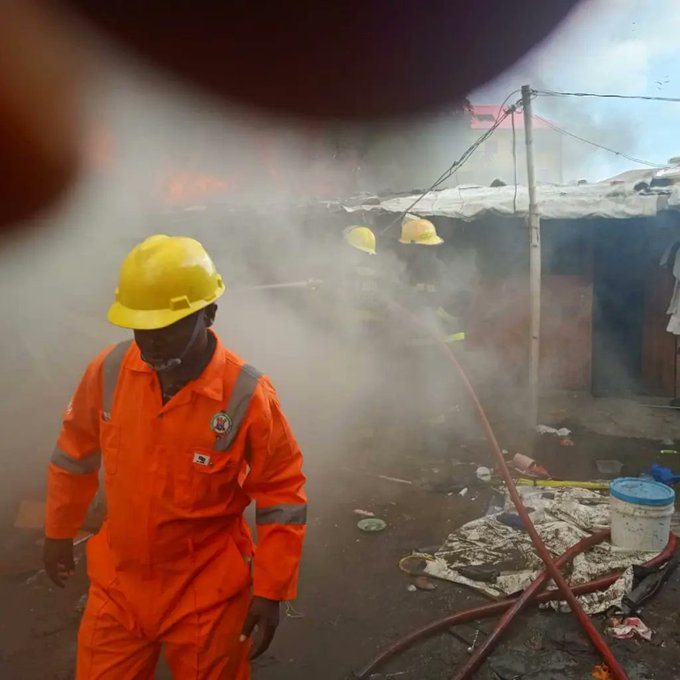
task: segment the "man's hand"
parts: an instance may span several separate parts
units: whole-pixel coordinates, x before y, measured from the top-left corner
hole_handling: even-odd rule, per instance
[[[73,546],[73,539],[57,539],[45,538],[43,554],[43,560],[46,572],[49,577],[58,587],[63,588],[67,579],[74,574],[75,568]]]
[[[260,597],[254,597],[251,603],[249,611],[245,621],[241,636],[242,643],[253,634],[253,642],[250,654],[250,659],[255,659],[266,651],[269,647],[279,624],[280,616],[280,602]]]

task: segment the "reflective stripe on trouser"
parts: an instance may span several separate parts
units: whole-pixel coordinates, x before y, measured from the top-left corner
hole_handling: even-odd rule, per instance
[[[129,623],[130,615],[122,612],[99,585],[91,584],[87,605],[79,630],[76,680],[154,680],[154,671],[160,654],[162,642],[166,644],[166,657],[174,680],[249,680],[251,676],[248,658],[249,642],[241,643],[239,639],[251,597],[251,591],[247,588],[228,601],[198,616],[192,612],[166,632],[162,640],[152,641],[130,629]]]
[[[263,508],[256,509],[256,525],[278,524],[299,525],[305,525],[307,517],[307,505],[295,504],[281,504]]]

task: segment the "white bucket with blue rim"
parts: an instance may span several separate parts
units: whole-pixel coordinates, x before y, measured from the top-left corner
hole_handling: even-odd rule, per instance
[[[675,492],[672,488],[662,483],[651,480],[638,478],[619,478],[610,483],[611,542],[614,547],[626,551],[662,552],[669,540],[671,517],[674,511]]]

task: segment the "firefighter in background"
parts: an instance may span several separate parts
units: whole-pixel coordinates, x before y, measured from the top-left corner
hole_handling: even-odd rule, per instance
[[[348,254],[348,265],[344,271],[345,280],[342,288],[345,300],[351,310],[355,328],[361,328],[363,334],[371,334],[377,331],[377,325],[385,320],[384,306],[381,302],[379,294],[379,274],[377,266],[371,261],[376,254],[376,237],[373,231],[367,226],[351,226],[343,231],[344,240],[352,249]]]
[[[432,221],[408,214],[402,219],[399,253],[406,265],[406,278],[402,302],[417,319],[424,324],[442,341],[459,345],[465,337],[461,321],[454,307],[454,297],[447,283],[444,266],[437,258],[437,247],[444,243]],[[434,338],[424,328],[420,330],[407,323],[410,327],[404,341],[411,359],[408,363],[414,372],[411,384],[421,386],[421,419],[425,424],[435,426],[445,425],[451,420],[456,407],[452,402],[448,381],[441,374],[442,353]],[[429,429],[432,434],[429,444],[442,445],[442,439],[437,434],[437,428]]]
[[[78,637],[77,680],[151,680],[163,644],[174,677],[178,680],[246,680],[251,677],[248,656],[256,657],[268,647],[278,624],[280,602],[295,598],[306,514],[302,457],[270,381],[224,346],[211,328],[225,285],[202,245],[193,239],[156,235],[135,247],[124,260],[109,322],[134,331],[134,339],[105,349],[89,366],[66,411],[62,428],[49,468],[44,560],[47,574],[59,587],[74,572],[73,541],[100,483],[105,490],[106,516],[99,532],[88,543],[87,561],[90,590]],[[256,502],[257,555],[243,513],[252,499]]]

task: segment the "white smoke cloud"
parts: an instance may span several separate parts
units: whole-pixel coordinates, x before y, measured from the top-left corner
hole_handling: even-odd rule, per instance
[[[508,92],[526,84],[541,89],[634,95],[680,96],[680,77],[676,75],[680,60],[680,44],[677,39],[680,22],[680,4],[674,0],[661,0],[652,4],[641,0],[585,0],[545,42],[537,47],[511,69],[473,94],[472,101],[501,101]],[[680,137],[677,133],[678,104],[598,99],[566,99],[538,98],[536,111],[561,126],[589,139],[656,163],[664,163],[680,149]],[[634,167],[631,162],[591,148],[582,165],[582,171],[593,179]]]

